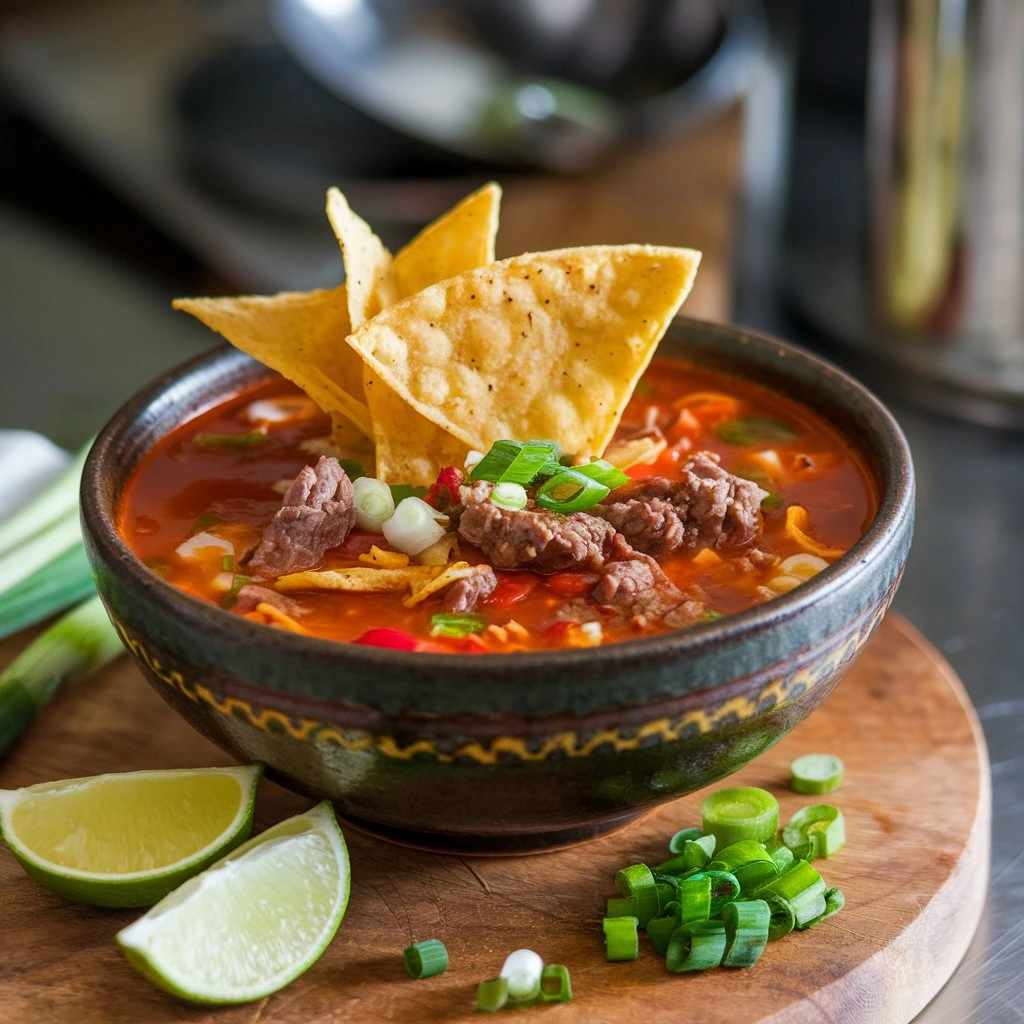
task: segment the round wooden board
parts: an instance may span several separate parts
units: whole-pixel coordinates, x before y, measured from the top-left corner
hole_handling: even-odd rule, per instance
[[[648,1024],[690,1019],[705,1022],[906,1022],[942,987],[963,955],[977,924],[987,884],[990,810],[988,763],[983,738],[961,685],[939,654],[899,617],[889,615],[836,693],[796,731],[729,782],[767,787],[779,795],[782,821],[809,800],[787,791],[787,765],[802,752],[829,751],[845,759],[847,780],[832,798],[846,815],[848,846],[820,866],[828,884],[841,886],[848,902],[842,913],[816,929],[772,943],[752,970],[670,975],[644,942],[637,962],[605,963],[600,919],[615,869],[627,863],[663,859],[670,834],[699,820],[699,793],[662,807],[620,832],[558,853],[516,858],[461,858],[404,850],[347,829],[354,884],[347,917],[331,947],[305,976],[262,1004],[214,1010],[187,1006],[154,989],[130,969],[112,943],[113,934],[137,915],[71,905],[30,880],[6,851],[0,855],[0,918],[7,941],[0,962],[0,1020],[122,1024],[156,1021],[287,1024],[339,1021],[480,1021],[473,1008],[476,981],[495,975],[508,951],[526,945],[572,970],[574,1001],[529,1011],[549,1021],[609,1024],[643,1019]],[[11,788],[52,779],[131,769],[223,764],[226,757],[176,716],[124,660],[94,680],[58,698],[0,768],[0,787]],[[430,937],[446,941],[452,965],[444,975],[418,983],[404,976],[400,953],[408,943]],[[257,830],[305,808],[309,802],[265,782],[258,800]],[[0,645],[0,665],[6,662],[20,644]]]

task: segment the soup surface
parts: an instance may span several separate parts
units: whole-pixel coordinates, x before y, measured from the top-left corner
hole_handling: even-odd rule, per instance
[[[523,556],[527,567],[507,568],[507,556],[490,547],[493,531],[487,520],[479,546],[470,542],[469,516],[460,502],[447,502],[448,561],[495,569],[474,599],[451,610],[450,586],[414,602],[415,586],[381,592],[328,589],[322,571],[364,569],[363,576],[403,563],[381,533],[355,527],[299,580],[252,569],[253,554],[282,505],[282,495],[303,467],[316,465],[331,424],[306,396],[282,380],[243,392],[179,427],[147,454],[123,492],[118,529],[137,557],[175,586],[198,598],[270,625],[337,640],[432,651],[503,652],[616,642],[677,628],[749,608],[793,588],[832,562],[862,536],[878,504],[866,466],[833,426],[800,404],[756,385],[672,360],[655,358],[628,405],[616,436],[621,448],[628,441],[648,460],[627,467],[632,480],[580,516],[614,522],[617,541],[567,566]],[[680,480],[700,478],[715,459],[725,473],[718,492],[750,497],[753,480],[755,521],[742,529],[726,515],[724,532],[705,531],[700,520],[703,491],[692,493],[686,508],[668,493]],[[654,511],[667,516],[646,532],[629,518],[638,511],[650,519]],[[672,527],[681,527],[688,540],[677,546],[665,540]],[[470,503],[469,489],[456,487],[454,497]],[[533,490],[524,517],[537,513]]]

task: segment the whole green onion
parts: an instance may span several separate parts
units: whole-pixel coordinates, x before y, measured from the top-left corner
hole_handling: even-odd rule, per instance
[[[81,543],[81,532],[77,507],[73,509],[48,525],[44,531],[22,541],[0,559],[0,593],[5,592],[25,580],[35,572],[69,549]]]
[[[548,479],[538,490],[535,499],[537,505],[548,510],[568,515],[591,507],[609,494],[609,488],[572,469],[565,469]]]
[[[0,640],[87,598],[94,590],[91,568],[86,558],[83,546],[79,543],[55,558],[0,596]]]
[[[403,964],[408,975],[416,980],[435,976],[442,973],[447,969],[449,962],[448,953],[444,943],[436,939],[431,939],[415,943],[407,947],[403,952]]]
[[[672,972],[684,972],[704,970],[719,966],[725,951],[726,941],[725,925],[720,920],[704,920],[681,925],[672,935],[666,953],[666,968]]]

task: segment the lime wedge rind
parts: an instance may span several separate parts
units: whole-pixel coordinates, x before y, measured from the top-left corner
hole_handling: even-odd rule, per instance
[[[130,964],[157,986],[188,1002],[203,1004],[233,1004],[258,1000],[289,984],[318,960],[333,938],[345,914],[349,896],[349,860],[344,838],[328,801],[281,823],[243,844],[171,894],[115,937]],[[260,932],[261,924],[272,921],[277,933],[269,936]]]
[[[111,773],[85,778],[43,783],[16,790],[0,791],[0,836],[29,876],[66,899],[90,905],[120,908],[150,907],[191,877],[199,873],[245,841],[251,832],[257,786],[263,770],[261,763],[246,766]],[[66,793],[76,786],[101,785],[107,780],[133,779],[143,786],[148,779],[200,774],[225,775],[235,779],[239,786],[238,807],[230,823],[220,834],[187,856],[156,868],[130,872],[100,872],[79,869],[55,862],[25,844],[12,825],[15,810],[24,800],[52,793]]]

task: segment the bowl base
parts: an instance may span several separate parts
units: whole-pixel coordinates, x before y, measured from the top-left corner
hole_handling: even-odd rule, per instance
[[[343,823],[373,837],[399,845],[429,852],[473,856],[514,856],[545,853],[567,848],[622,829],[647,814],[647,810],[631,812],[621,816],[574,826],[492,833],[451,833],[409,829],[352,816],[336,805],[338,816]]]

